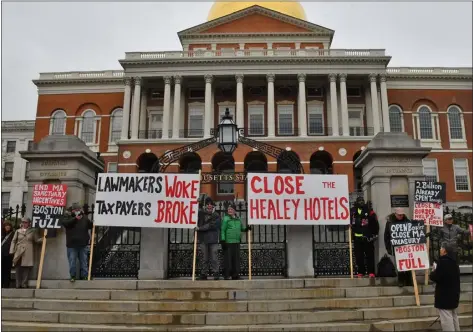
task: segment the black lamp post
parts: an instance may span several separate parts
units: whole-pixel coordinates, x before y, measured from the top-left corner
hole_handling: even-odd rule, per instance
[[[222,152],[230,154],[234,152],[237,147],[238,143],[238,131],[237,126],[234,122],[228,108],[226,108],[225,114],[222,118],[222,120],[219,124],[218,129],[218,147]]]

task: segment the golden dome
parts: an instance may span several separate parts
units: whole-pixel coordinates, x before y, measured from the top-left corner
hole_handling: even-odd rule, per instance
[[[278,2],[267,2],[263,1],[259,2],[224,2],[217,1],[213,5],[209,11],[208,20],[209,21],[222,17],[241,10],[252,6],[257,5],[263,7],[288,15],[302,20],[306,20],[306,15],[304,10],[302,6],[299,2],[294,1]]]

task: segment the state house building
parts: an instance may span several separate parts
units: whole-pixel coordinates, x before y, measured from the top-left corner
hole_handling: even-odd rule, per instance
[[[207,22],[177,33],[183,50],[127,53],[119,62],[123,69],[114,71],[42,73],[34,82],[39,89],[35,134],[36,143],[49,134],[76,135],[102,156],[108,172],[149,172],[153,164],[168,151],[211,137],[227,107],[246,137],[278,147],[299,158],[305,173],[348,174],[350,192],[361,190],[361,171],[353,168],[353,162],[377,132],[406,132],[433,151],[424,161],[424,173],[428,179],[446,182],[449,206],[471,206],[472,132],[472,68],[438,68],[388,67],[391,58],[384,49],[331,49],[335,31],[307,21],[303,8],[299,3],[217,2],[211,9]],[[241,144],[231,156],[223,154],[214,144],[197,151],[189,151],[177,162],[168,167],[167,172],[213,172],[227,173],[251,171],[287,172],[288,167],[273,157]],[[215,183],[202,186],[201,192],[207,193],[216,200],[241,199],[245,197],[245,185],[231,183]]]

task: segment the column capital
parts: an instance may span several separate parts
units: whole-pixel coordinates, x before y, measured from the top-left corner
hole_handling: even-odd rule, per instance
[[[337,74],[333,73],[330,73],[328,76],[330,82],[336,82]]]
[[[347,76],[347,74],[341,73],[343,74],[339,74],[339,78],[340,82],[346,82]]]
[[[236,74],[235,77],[237,83],[243,83],[244,79],[244,75],[242,74]]]
[[[387,80],[386,74],[380,74],[379,76],[380,82],[386,82]]]
[[[209,74],[208,74],[204,76],[205,82],[206,83],[212,83],[213,79],[213,76]]]
[[[126,86],[130,86],[132,83],[132,78],[128,77],[125,77],[124,82],[124,83]]]
[[[274,83],[275,79],[275,74],[267,74],[266,76],[267,80],[268,84],[269,82]]]
[[[164,76],[163,79],[166,85],[170,85],[172,80],[172,77],[170,76]]]
[[[174,78],[174,83],[177,84],[181,84],[182,80],[182,76],[178,75],[175,75]]]
[[[141,85],[142,80],[141,77],[135,77],[133,78],[135,85]]]
[[[306,80],[306,74],[302,73],[299,73],[297,76],[299,82],[305,82]]]
[[[372,84],[373,82],[376,83],[377,77],[378,75],[374,73],[370,73],[369,75],[369,79]]]

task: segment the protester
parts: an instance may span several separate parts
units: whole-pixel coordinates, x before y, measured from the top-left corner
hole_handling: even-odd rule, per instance
[[[458,242],[460,241],[463,234],[469,234],[469,230],[462,229],[460,226],[453,224],[453,216],[450,214],[446,214],[444,217],[444,226],[440,230],[440,242],[447,242],[451,247],[452,252],[451,257],[458,261]]]
[[[370,278],[375,278],[375,252],[374,243],[377,239],[379,231],[379,225],[377,217],[374,211],[365,204],[363,197],[358,197],[353,208],[351,210],[351,223],[354,239],[354,244],[355,258],[358,271],[358,278],[363,277],[367,273]]]
[[[1,265],[1,288],[9,288],[11,283],[11,272],[12,266],[13,256],[10,252],[11,243],[13,239],[14,235],[12,224],[10,222],[4,221],[2,227],[2,233],[1,252],[2,256]]]
[[[384,241],[386,249],[390,256],[394,256],[394,249],[391,243],[391,233],[390,229],[392,224],[401,223],[406,223],[410,221],[404,213],[404,209],[400,208],[396,208],[394,213],[390,214],[387,218],[387,222],[385,228],[384,237]],[[412,280],[410,272],[402,272],[398,271],[398,286],[401,287],[408,286],[412,286]]]
[[[201,274],[199,278],[201,280],[206,280],[210,265],[215,280],[219,280],[219,269],[218,246],[219,239],[220,217],[218,213],[214,211],[215,206],[211,198],[207,196],[203,209],[199,211],[198,220],[198,227],[195,228],[198,233],[198,241],[203,254],[203,258]]]
[[[459,267],[454,257],[456,253],[452,245],[448,242],[444,242],[441,247],[440,252],[440,256],[437,263],[434,263],[430,277],[431,280],[436,283],[435,288],[435,306],[438,310],[442,329],[444,331],[460,331],[459,322],[457,314],[457,309],[459,304],[460,294],[460,272]]]
[[[42,243],[42,239],[39,235],[36,229],[31,228],[31,220],[28,218],[23,218],[22,221],[21,228],[16,231],[13,237],[10,248],[10,252],[13,256],[12,264],[15,268],[16,288],[28,288],[28,281],[30,273],[34,264],[34,243]]]
[[[229,280],[230,276],[234,280],[240,279],[239,275],[240,265],[240,252],[241,232],[245,232],[251,230],[251,226],[245,227],[242,223],[240,218],[236,214],[236,205],[232,203],[228,206],[227,213],[223,219],[221,230],[221,239],[225,244],[226,248],[224,257],[225,275],[225,280]]]
[[[64,227],[66,231],[66,240],[67,254],[69,265],[70,281],[73,282],[76,280],[76,262],[79,258],[80,266],[80,279],[87,280],[88,274],[87,250],[86,249],[89,243],[89,229],[91,229],[93,225],[78,203],[74,203],[65,216],[62,218],[61,223]]]

